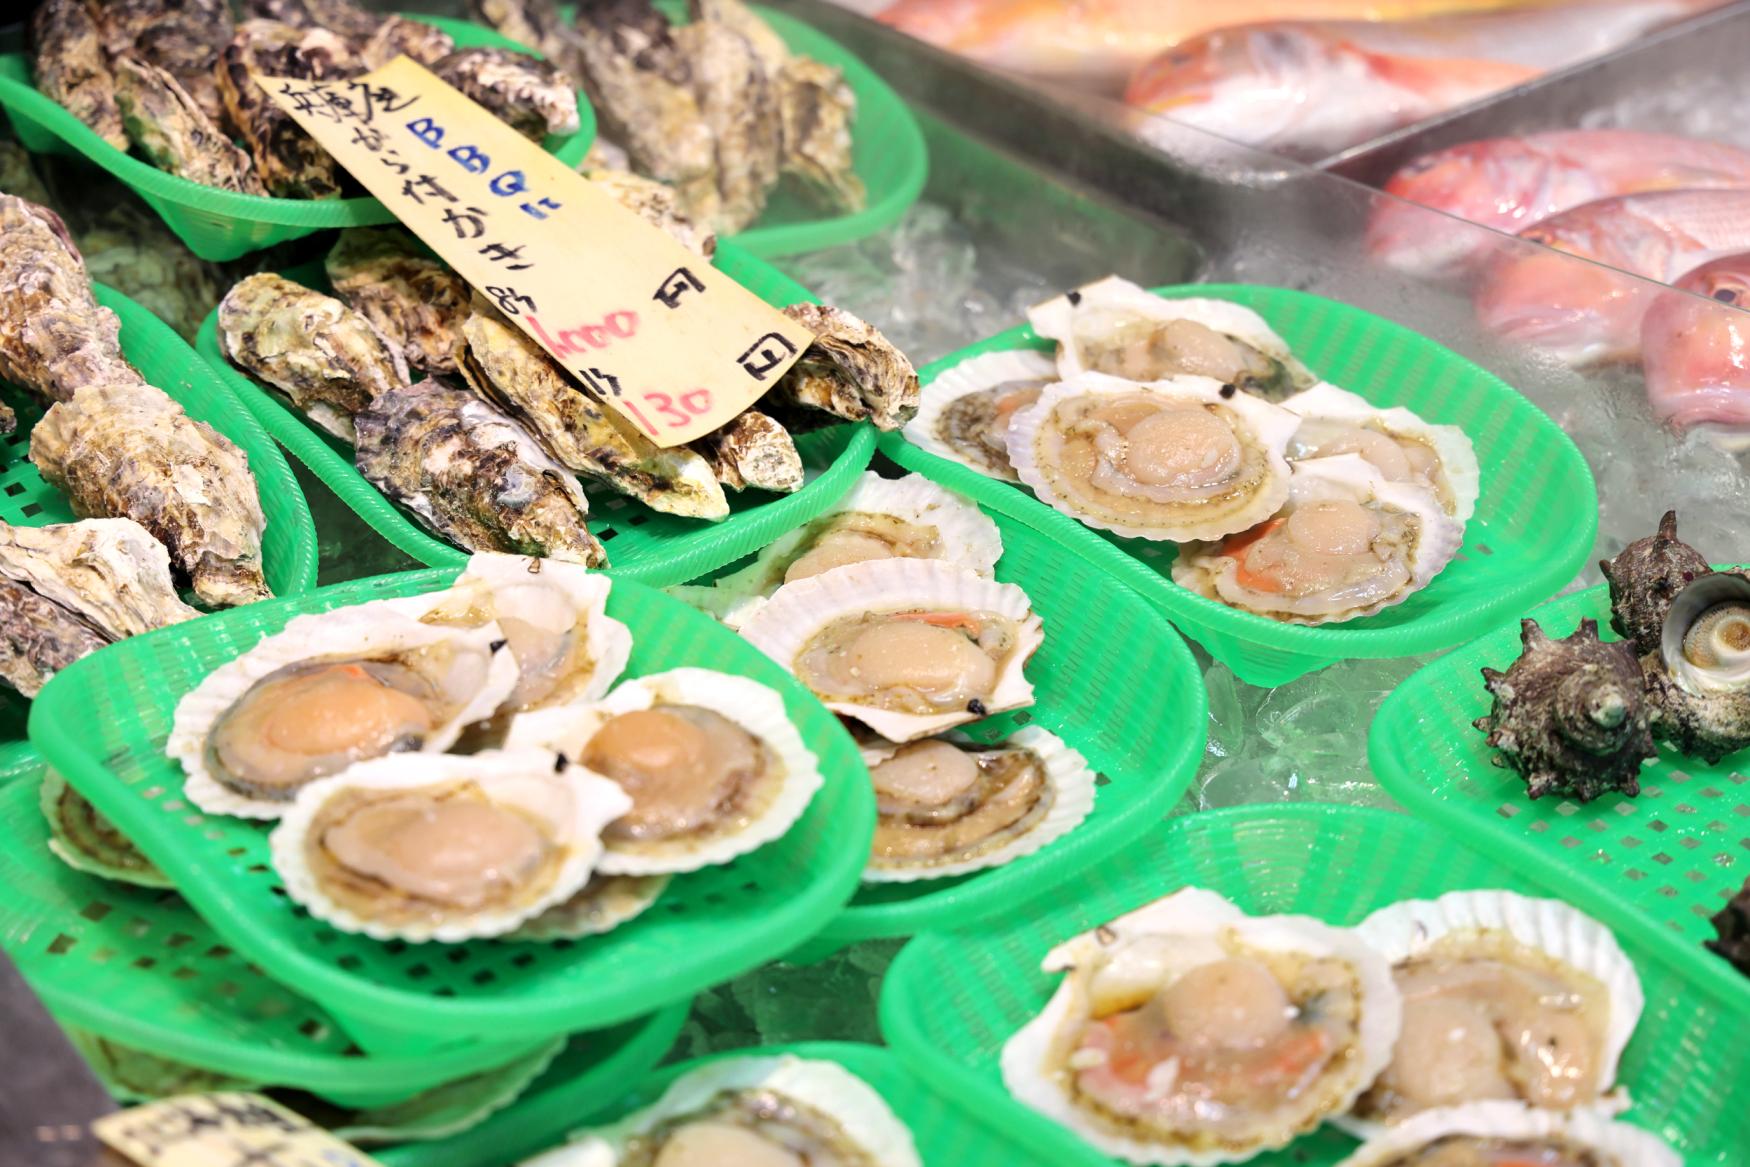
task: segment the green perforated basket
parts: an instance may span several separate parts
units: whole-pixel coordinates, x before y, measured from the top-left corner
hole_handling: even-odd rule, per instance
[[[874,431],[866,424],[835,426],[797,439],[805,456],[831,447],[837,456],[798,492],[785,496],[752,490],[730,495],[731,515],[717,524],[660,514],[622,495],[591,487],[590,529],[607,550],[613,575],[664,586],[690,580],[762,548],[778,535],[813,518],[840,498],[874,455]],[[272,436],[385,539],[420,562],[435,566],[465,564],[468,553],[433,535],[410,512],[389,500],[355,469],[352,448],[306,421],[285,400],[231,364],[220,351],[216,307],[201,327],[195,346],[235,396],[251,411]],[[726,243],[717,252],[716,267],[775,307],[817,299],[810,292],[771,266]],[[284,273],[304,285],[327,290],[320,265],[309,265]]]
[[[885,437],[881,448],[895,460],[1037,527],[1094,562],[1165,611],[1178,627],[1248,683],[1270,687],[1347,658],[1389,658],[1434,652],[1463,642],[1557,591],[1577,574],[1594,544],[1598,512],[1595,485],[1583,456],[1557,425],[1504,382],[1425,337],[1369,313],[1309,293],[1246,285],[1197,285],[1156,289],[1167,298],[1213,297],[1235,301],[1258,311],[1318,376],[1383,406],[1406,406],[1430,422],[1461,425],[1474,444],[1482,472],[1482,493],[1459,555],[1425,590],[1374,616],[1321,628],[1283,624],[1193,594],[1170,579],[1175,545],[1098,532],[1035,500],[1030,493],[923,451],[896,435]],[[1024,325],[936,362],[921,372],[926,385],[949,368],[991,351],[1052,348]]]
[[[782,693],[791,719],[820,761],[825,783],[800,821],[781,839],[729,864],[677,877],[651,911],[603,937],[545,943],[486,941],[458,945],[385,943],[335,931],[289,902],[267,857],[268,824],[200,814],[181,797],[182,773],[163,752],[175,705],[200,679],[300,613],[433,590],[454,579],[451,569],[396,574],[318,590],[304,597],[252,605],[123,641],[68,668],[47,685],[31,710],[31,738],[49,761],[160,866],[228,944],[275,979],[294,985],[328,1009],[362,1047],[375,1052],[467,1037],[508,1042],[607,1026],[647,1013],[784,953],[836,915],[855,888],[873,833],[873,796],[856,748],[837,720],[775,664],[708,617],[640,584],[616,581],[607,610],[634,632],[629,677],[687,664],[751,676]]]
[[[1224,895],[1251,913],[1305,913],[1339,925],[1353,925],[1373,910],[1402,898],[1431,897],[1453,890],[1501,888],[1535,896],[1560,896],[1564,885],[1529,877],[1506,863],[1471,850],[1429,823],[1394,812],[1306,804],[1211,811],[1176,820],[1109,861],[1060,902],[979,934],[929,934],[910,943],[889,971],[881,1002],[882,1031],[911,1069],[947,1099],[970,1110],[1008,1100],[997,1063],[1003,1043],[1042,1009],[1060,978],[1038,969],[1048,948],[1183,886],[1200,886]],[[1743,1005],[1698,982],[1663,946],[1651,946],[1613,917],[1601,916],[1620,938],[1642,981],[1647,1003],[1619,1073],[1635,1101],[1626,1118],[1656,1131],[1683,1154],[1689,1167],[1739,1165],[1750,1142],[1750,1112],[1743,1100],[1750,1083],[1750,1046],[1741,1039]],[[1330,1128],[1249,1161],[1260,1167],[1329,1167],[1355,1146],[1354,1141]],[[1065,1129],[1031,1112],[1011,1124],[1018,1135],[1067,1164],[1109,1163]]]
[[[160,215],[168,227],[199,257],[218,263],[324,229],[394,222],[394,217],[375,197],[311,200],[265,197],[217,189],[165,172],[109,144],[60,105],[34,87],[29,58],[22,52],[0,55],[0,100],[21,142],[34,153],[80,153],[130,187]],[[594,112],[581,93],[577,101],[582,125],[575,134],[548,137],[545,148],[572,167],[581,162],[595,136]],[[451,35],[459,47],[487,46],[520,47],[492,30],[469,22],[414,14],[414,18],[438,26]]]
[[[174,892],[132,886],[75,871],[48,851],[49,832],[37,799],[45,764],[32,748],[23,744],[0,756],[0,881],[10,893],[0,901],[0,944],[58,1019],[116,1042],[245,1080],[309,1090],[350,1106],[377,1106],[531,1053],[529,1041],[460,1041],[413,1055],[363,1054],[325,1010],[270,978],[228,945]],[[654,1066],[682,1019],[672,1009],[581,1040],[566,1060],[615,1067],[615,1075]]]
[[[1377,714],[1369,738],[1369,761],[1382,784],[1405,806],[1564,886],[1568,898],[1595,914],[1619,916],[1617,926],[1638,943],[1664,950],[1672,963],[1709,991],[1734,999],[1740,1012],[1750,1013],[1750,979],[1701,945],[1716,935],[1708,921],[1750,877],[1750,780],[1743,771],[1745,756],[1728,757],[1714,767],[1666,748],[1642,768],[1638,797],[1611,794],[1584,805],[1554,796],[1532,801],[1516,772],[1492,765],[1494,752],[1471,722],[1489,712],[1492,702],[1479,673],[1484,666],[1505,670],[1520,655],[1519,624],[1515,621],[1421,669],[1397,688]],[[1568,636],[1584,618],[1597,620],[1603,639],[1612,640],[1608,591],[1602,586],[1550,602],[1530,614],[1551,637]]]

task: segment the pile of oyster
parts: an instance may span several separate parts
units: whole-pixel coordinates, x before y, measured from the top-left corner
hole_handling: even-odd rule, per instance
[[[534,47],[566,70],[591,98],[602,132],[584,167],[591,177],[626,169],[665,185],[684,216],[715,231],[734,233],[755,223],[782,178],[793,178],[801,192],[832,212],[861,210],[867,194],[852,165],[852,132],[857,100],[839,70],[790,51],[780,37],[740,0],[689,0],[690,21],[675,26],[648,0],[581,0],[570,23],[560,14],[556,0],[470,0],[475,15],[510,38]]]
[[[310,422],[354,446],[359,473],[439,535],[471,551],[519,552],[600,566],[606,554],[585,524],[589,509],[579,476],[668,514],[716,522],[730,514],[724,487],[790,493],[803,486],[802,464],[790,432],[835,420],[870,420],[882,429],[897,429],[917,410],[917,378],[909,361],[868,325],[845,311],[804,303],[784,310],[817,335],[804,357],[760,402],[717,431],[689,445],[665,449],[655,445],[400,228],[354,228],[343,232],[327,259],[327,276],[339,299],[268,273],[251,276],[231,288],[218,309],[219,344],[230,362],[285,396]],[[656,202],[641,198],[636,179],[613,188],[637,210],[708,253],[714,240]]]
[[[446,32],[420,21],[369,13],[345,0],[244,0],[245,20],[235,24],[227,0],[41,0],[29,25],[35,84],[112,146],[135,150],[155,167],[203,185],[247,194],[319,199],[341,194],[341,174],[334,159],[268,98],[257,77],[280,76],[314,81],[359,76],[406,53],[521,132],[536,140],[580,128],[574,86],[562,69],[528,54],[497,48],[457,48]]]
[[[478,937],[567,938],[607,931],[650,907],[673,874],[724,863],[781,837],[800,818],[822,781],[815,759],[788,718],[780,695],[753,680],[685,667],[617,682],[631,652],[632,634],[606,613],[609,579],[558,560],[476,555],[452,588],[302,616],[210,674],[178,703],[166,751],[184,768],[187,799],[208,813],[279,821],[271,836],[272,860],[291,898],[337,928],[382,939],[457,942]]]
[[[1610,1121],[1629,1101],[1615,1076],[1644,1004],[1637,974],[1608,929],[1563,903],[1495,891],[1469,891],[1382,907],[1350,931],[1300,916],[1250,916],[1213,892],[1189,887],[1063,943],[1046,954],[1043,970],[1066,974],[1043,1011],[1007,1041],[1001,1059],[1004,1082],[1018,1100],[1075,1131],[1100,1151],[1137,1164],[1213,1164],[1248,1160],[1330,1120],[1366,1141],[1343,1167],[1532,1163],[1554,1167],[1677,1167],[1678,1157],[1646,1131]]]
[[[1481,487],[1472,443],[1457,426],[1429,424],[1403,407],[1382,408],[1314,377],[1256,312],[1214,299],[1163,299],[1113,276],[1036,307],[1029,314],[1036,333],[1056,343],[1056,358],[1028,349],[995,352],[966,361],[933,381],[905,435],[917,445],[990,477],[1025,484],[1043,501],[1085,524],[1125,538],[1177,543],[1172,579],[1200,595],[1278,622],[1313,625],[1353,620],[1402,602],[1429,583],[1457,554]]]

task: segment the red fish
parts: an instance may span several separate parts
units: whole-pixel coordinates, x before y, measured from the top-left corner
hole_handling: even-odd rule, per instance
[[[1676,284],[1677,290],[1660,295],[1646,313],[1642,331],[1642,347],[1647,395],[1656,416],[1684,430],[1697,425],[1717,426],[1742,431],[1750,428],[1750,293],[1750,252],[1714,260],[1688,273]]]

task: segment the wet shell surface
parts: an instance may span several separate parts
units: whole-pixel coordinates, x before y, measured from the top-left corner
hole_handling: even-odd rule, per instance
[[[92,875],[149,888],[168,888],[174,885],[115,825],[53,770],[45,770],[38,803],[50,827],[49,850],[69,866]]]
[[[1700,756],[1712,765],[1750,745],[1750,579],[1736,572],[1706,572],[1684,586],[1673,598],[1663,626],[1659,650],[1642,658],[1653,733],[1688,755]]]
[[[578,1133],[577,1141],[526,1162],[527,1167],[650,1167],[656,1164],[710,1164],[719,1167],[746,1162],[765,1165],[854,1164],[863,1167],[922,1167],[911,1133],[872,1087],[834,1062],[785,1055],[780,1057],[738,1057],[714,1061],[680,1077],[657,1102],[609,1126]]]
[[[797,822],[823,783],[817,760],[789,719],[780,694],[749,679],[698,668],[681,668],[628,680],[599,702],[540,710],[513,718],[506,740],[507,747],[554,749],[581,768],[615,781],[631,796],[631,809],[604,832],[607,850],[598,867],[603,874],[644,875],[687,872],[729,861],[781,837]]]
[[[900,746],[885,744],[863,748],[875,787],[879,815],[872,858],[862,877],[868,883],[899,883],[947,877],[1000,866],[1035,852],[1077,828],[1092,810],[1096,794],[1096,776],[1084,758],[1055,735],[1031,725],[995,744],[985,744],[960,735],[924,739]]]
[[[1071,1129],[1102,1152],[1141,1164],[1214,1164],[1247,1160],[1348,1109],[1389,1060],[1400,1024],[1400,1004],[1387,961],[1354,933],[1298,916],[1248,917],[1219,895],[1190,887],[1053,948],[1041,966],[1048,972],[1068,972],[1045,1009],[1004,1044],[1001,1060],[1004,1083],[1018,1100]]]
[[[518,670],[499,625],[489,622],[469,629],[426,625],[398,613],[388,600],[295,618],[282,631],[212,672],[178,703],[166,751],[186,772],[185,794],[204,811],[250,818],[281,817],[303,786],[364,759],[397,752],[439,753],[454,743],[467,725],[493,715],[517,684]]]
[[[670,875],[629,876],[593,874],[585,886],[568,899],[549,908],[507,936],[508,940],[545,941],[603,934],[639,916],[652,907],[670,882]]]
[[[1291,461],[1350,453],[1358,454],[1376,467],[1388,480],[1427,487],[1436,495],[1445,511],[1461,524],[1472,518],[1480,491],[1480,471],[1472,442],[1459,426],[1430,424],[1405,407],[1380,408],[1358,395],[1324,382],[1284,400],[1282,407],[1304,418],[1286,452]]]
[[[1295,463],[1287,508],[1268,521],[1221,541],[1187,545],[1172,566],[1173,581],[1200,595],[1255,614],[1288,623],[1313,625],[1346,621],[1371,615],[1404,601],[1425,586],[1452,561],[1462,544],[1463,525],[1446,514],[1430,491],[1411,484],[1388,481],[1372,464],[1353,453]]]
[[[1048,354],[1027,348],[989,353],[966,360],[941,373],[922,389],[919,411],[903,432],[909,442],[931,453],[966,466],[984,476],[1019,483],[1009,457],[1007,439],[1009,425],[1016,413],[1034,404],[1046,386],[1059,380],[1056,361]]]
[[[1612,609],[1612,626],[1640,655],[1659,650],[1668,612],[1675,596],[1693,580],[1712,571],[1707,559],[1677,537],[1677,512],[1666,511],[1655,534],[1631,543],[1613,559],[1600,562],[1600,570],[1608,582]]]
[[[1566,1113],[1536,1110],[1517,1103],[1496,1101],[1423,1112],[1368,1141],[1337,1167],[1519,1167],[1682,1167],[1682,1159],[1655,1135],[1589,1111]]]
[[[1274,515],[1288,497],[1290,471],[1283,454],[1300,421],[1295,415],[1210,378],[1189,375],[1140,384],[1097,373],[1084,373],[1046,388],[1035,403],[1015,413],[1008,431],[1008,451],[1016,475],[1045,502],[1086,524],[1126,537],[1181,542],[1217,538],[1249,528]]]
[[[337,929],[386,940],[458,942],[508,933],[583,887],[602,852],[601,829],[629,808],[630,800],[616,785],[539,749],[465,755],[387,756],[365,761],[306,787],[269,838],[273,862],[291,898]]]
[[[1628,1104],[1624,1091],[1613,1089],[1620,1059],[1642,1012],[1644,997],[1635,968],[1606,926],[1560,901],[1530,898],[1503,891],[1453,892],[1433,900],[1402,901],[1370,914],[1356,930],[1391,962],[1403,1003],[1403,1023],[1393,1061],[1341,1125],[1362,1138],[1423,1111],[1506,1098],[1550,1110],[1596,1109],[1612,1112]]]
[[[199,611],[182,602],[174,586],[167,548],[136,522],[126,518],[99,518],[37,527],[15,526],[0,522],[0,578],[9,579],[74,612],[107,637],[116,640],[198,617]]]
[[[743,637],[800,679],[831,710],[861,722],[891,742],[901,744],[1033,702],[1033,687],[1022,672],[1026,661],[1043,641],[1043,628],[1024,591],[937,560],[893,559],[856,564],[785,586],[741,628]]]

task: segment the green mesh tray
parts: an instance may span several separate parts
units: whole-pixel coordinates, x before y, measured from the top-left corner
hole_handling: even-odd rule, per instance
[[[118,1042],[231,1076],[323,1094],[345,1105],[374,1106],[396,1101],[443,1082],[508,1062],[533,1051],[529,1042],[459,1042],[415,1055],[363,1054],[324,1010],[269,978],[226,944],[176,893],[127,885],[75,871],[48,851],[49,832],[36,797],[45,766],[35,751],[25,744],[0,755],[0,883],[10,892],[0,903],[0,944],[58,1019]],[[587,1038],[566,1060],[624,1064],[628,1051],[648,1051],[640,1068],[655,1064],[681,1019],[657,1015]]]
[[[484,941],[458,945],[385,943],[334,931],[289,902],[267,858],[268,824],[200,814],[180,797],[182,774],[163,752],[175,705],[201,678],[298,614],[443,587],[456,572],[440,569],[397,574],[326,588],[297,599],[264,602],[126,640],[63,671],[43,690],[31,713],[32,740],[55,767],[155,861],[229,945],[277,980],[294,985],[329,1010],[357,1043],[374,1053],[466,1037],[510,1041],[606,1027],[664,1006],[784,953],[837,914],[854,889],[872,837],[874,813],[872,790],[853,743],[834,717],[770,660],[707,617],[642,585],[619,581],[607,610],[632,628],[635,639],[628,677],[684,665],[704,665],[753,677],[783,693],[790,716],[820,761],[827,783],[785,838],[724,866],[677,877],[651,912],[601,938],[543,943]]]
[[[215,189],[163,171],[109,144],[69,112],[34,87],[29,59],[23,52],[0,54],[0,108],[4,108],[21,142],[34,153],[80,153],[130,187],[160,215],[168,227],[199,257],[219,263],[323,229],[394,222],[394,217],[375,197],[311,200],[265,197]],[[547,150],[572,167],[581,162],[595,136],[594,112],[581,93],[577,102],[582,123],[578,133],[547,138]],[[519,46],[490,29],[469,22],[411,14],[450,33],[458,46]]]
[[[1344,926],[1399,898],[1436,896],[1452,890],[1502,888],[1536,896],[1560,895],[1563,884],[1529,878],[1501,861],[1491,859],[1411,816],[1376,810],[1304,804],[1299,806],[1233,808],[1178,819],[1116,857],[1061,903],[985,933],[960,936],[933,934],[912,941],[890,969],[881,1001],[882,1031],[911,1069],[952,1102],[972,1109],[1007,1099],[997,1064],[1002,1044],[1043,1007],[1059,978],[1041,973],[1038,963],[1052,945],[1186,885],[1202,886],[1228,897],[1250,913],[1301,912]],[[1620,1071],[1636,1102],[1626,1118],[1656,1131],[1683,1154],[1689,1166],[1741,1164],[1750,1140],[1750,1113],[1743,1101],[1750,1084],[1750,1046],[1741,1039],[1743,1005],[1700,983],[1661,946],[1649,946],[1636,931],[1617,933],[1642,980],[1647,1004]],[[1356,1144],[1346,1136],[1328,1128],[1281,1151],[1249,1160],[1258,1167],[1331,1167]],[[1064,1164],[1109,1162],[1061,1127],[1031,1112],[1008,1124],[1030,1144],[1053,1150]]]
[[[1119,537],[1089,528],[1034,499],[1030,493],[914,447],[896,435],[883,438],[883,450],[898,462],[1030,523],[1099,565],[1164,610],[1183,632],[1250,684],[1273,686],[1347,658],[1393,658],[1432,652],[1463,642],[1555,592],[1576,576],[1594,544],[1598,507],[1592,475],[1578,449],[1547,416],[1502,381],[1418,333],[1360,310],[1304,292],[1246,285],[1199,285],[1156,289],[1167,298],[1208,296],[1231,300],[1258,311],[1316,374],[1384,406],[1406,405],[1431,422],[1461,424],[1474,444],[1482,472],[1482,493],[1459,555],[1426,589],[1378,615],[1337,625],[1311,627],[1282,624],[1198,596],[1171,582],[1174,544]],[[926,384],[954,365],[991,351],[1027,348],[1050,352],[1052,346],[1023,325],[936,362],[921,372]]]
[[[835,426],[797,439],[804,456],[830,447],[839,453],[830,466],[793,495],[776,495],[760,491],[730,492],[731,516],[715,524],[663,514],[605,488],[589,487],[591,513],[588,526],[607,550],[613,575],[663,586],[693,579],[763,547],[776,536],[817,516],[846,492],[874,455],[875,434],[867,424]],[[221,353],[216,308],[203,323],[195,345],[220,378],[277,441],[385,539],[420,562],[433,566],[462,565],[469,554],[430,533],[411,512],[388,499],[355,469],[351,447],[307,422],[284,399],[231,364]],[[722,244],[715,259],[718,269],[776,307],[817,299],[806,289],[764,262],[731,245]],[[320,265],[307,265],[284,274],[305,285],[327,290]]]
[[[1743,771],[1745,754],[1714,765],[1666,749],[1641,769],[1641,794],[1632,799],[1613,793],[1584,805],[1554,796],[1532,801],[1515,771],[1491,765],[1492,750],[1471,723],[1492,708],[1479,671],[1486,666],[1504,670],[1521,654],[1518,620],[1432,663],[1405,681],[1380,708],[1369,736],[1369,759],[1374,773],[1400,803],[1563,885],[1569,898],[1649,948],[1656,947],[1698,984],[1736,1000],[1739,1009],[1750,1014],[1750,980],[1701,944],[1716,935],[1708,920],[1743,886],[1750,873],[1750,780]],[[1570,635],[1583,617],[1597,620],[1604,640],[1612,640],[1608,591],[1602,586],[1550,602],[1530,614],[1552,638]]]

